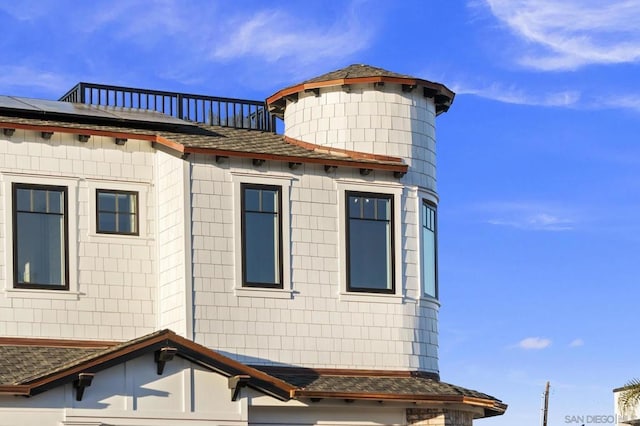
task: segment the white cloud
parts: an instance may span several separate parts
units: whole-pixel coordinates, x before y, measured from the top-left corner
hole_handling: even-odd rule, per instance
[[[572,347],[580,347],[584,345],[584,343],[583,339],[579,338],[577,338],[570,342],[569,346]]]
[[[486,222],[493,225],[511,227],[524,230],[541,231],[566,231],[574,229],[576,221],[572,216],[561,208],[542,203],[518,202],[502,202],[498,203],[487,203],[479,206],[481,210],[487,211],[492,216]]]
[[[320,63],[328,59],[345,58],[368,47],[372,38],[372,27],[361,24],[356,14],[350,13],[338,21],[327,25],[315,24],[290,14],[283,10],[265,10],[248,17],[243,17],[240,22],[231,22],[223,38],[213,50],[212,57],[219,60],[227,60],[248,57],[258,58],[269,63],[277,62],[284,58],[293,59],[299,64]]]
[[[519,58],[519,64],[541,70],[570,70],[591,64],[605,64],[634,63],[640,60],[640,3],[636,0],[606,1],[593,0],[483,0],[492,14],[527,44]]]
[[[526,93],[522,90],[512,86],[505,86],[498,83],[493,84],[480,87],[470,87],[459,84],[452,84],[452,90],[459,95],[472,95],[494,100],[505,103],[524,105],[558,107],[564,107],[575,106],[580,99],[581,95],[576,91],[565,91],[551,92],[543,95]]]
[[[527,350],[540,350],[549,347],[552,343],[550,339],[538,337],[529,337],[520,341],[516,346],[519,348]]]
[[[64,76],[48,71],[43,71],[27,65],[4,66],[0,65],[0,88],[7,90],[7,94],[11,94],[10,91],[15,88],[37,88],[45,92],[59,96],[72,87],[74,83],[69,76]]]

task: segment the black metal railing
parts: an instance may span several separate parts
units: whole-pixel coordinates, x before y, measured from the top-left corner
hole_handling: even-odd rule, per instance
[[[276,128],[274,116],[270,114],[265,102],[257,101],[199,95],[124,87],[80,82],[58,100],[62,101],[87,104],[92,105],[142,109],[156,111],[185,120],[211,125],[275,132]]]

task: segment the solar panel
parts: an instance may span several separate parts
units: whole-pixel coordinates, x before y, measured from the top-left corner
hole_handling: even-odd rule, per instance
[[[24,98],[0,95],[0,110],[22,110],[24,111],[66,115],[80,117],[87,117],[116,120],[150,123],[170,125],[193,125],[195,124],[158,112],[132,108],[97,106],[75,103],[37,99]]]

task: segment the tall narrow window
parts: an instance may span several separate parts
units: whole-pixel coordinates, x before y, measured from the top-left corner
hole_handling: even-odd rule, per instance
[[[422,265],[423,289],[424,295],[429,297],[438,298],[437,256],[437,220],[436,207],[423,199],[422,210],[422,250],[423,254]]]
[[[13,211],[14,279],[14,288],[25,288],[68,289],[68,240],[67,207],[67,187],[20,184],[13,183],[12,187]]]
[[[256,287],[282,288],[282,231],[281,204],[281,188],[276,186],[241,184],[242,236],[243,286]]]
[[[132,235],[138,235],[138,196],[137,192],[96,189],[96,197],[97,233],[119,234]]]
[[[394,268],[393,259],[393,200],[392,195],[356,192],[346,192],[347,214],[346,238],[347,260],[347,291],[389,293],[393,293],[395,289],[393,277]]]

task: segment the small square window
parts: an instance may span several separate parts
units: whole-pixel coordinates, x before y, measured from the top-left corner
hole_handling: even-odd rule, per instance
[[[357,292],[384,293],[395,293],[394,272],[393,199],[393,195],[358,192],[346,192],[347,217],[346,224],[347,270],[347,290]]]
[[[96,189],[96,233],[131,235],[138,235],[139,218],[138,211],[138,193],[130,191],[118,191],[112,190]]]

